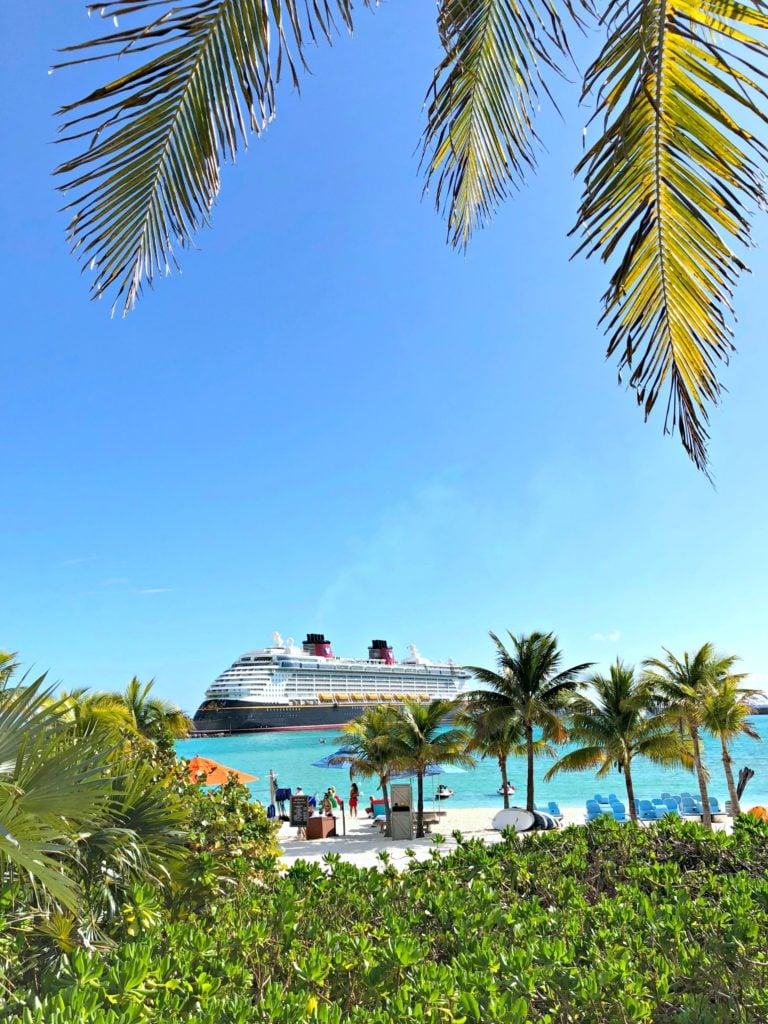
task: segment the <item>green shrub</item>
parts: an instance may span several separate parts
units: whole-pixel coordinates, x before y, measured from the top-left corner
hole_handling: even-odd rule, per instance
[[[78,949],[37,974],[35,984],[10,992],[3,1020],[28,1024],[175,1024],[189,1020],[201,1024],[483,1024],[652,1022],[660,1024],[754,1024],[768,1021],[768,827],[740,818],[731,837],[670,820],[648,829],[602,821],[591,827],[505,840],[494,847],[464,840],[450,856],[412,863],[406,871],[359,869],[330,854],[323,865],[300,862],[281,877],[269,871],[243,871],[232,885],[218,882],[209,900],[176,919],[150,920],[116,948],[100,952]],[[212,856],[231,841],[226,822],[242,807],[241,794],[221,792],[213,802],[225,819],[207,817],[198,855]],[[242,826],[258,845],[264,838],[260,813],[245,812]]]

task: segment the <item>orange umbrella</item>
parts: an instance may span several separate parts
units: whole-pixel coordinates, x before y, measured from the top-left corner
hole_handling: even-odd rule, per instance
[[[194,756],[189,761],[188,770],[191,781],[196,782],[201,782],[209,786],[224,785],[232,775],[240,784],[258,780],[257,777],[223,765],[212,759],[198,756]]]
[[[768,810],[764,807],[759,805],[750,809],[749,814],[761,820],[768,821]]]

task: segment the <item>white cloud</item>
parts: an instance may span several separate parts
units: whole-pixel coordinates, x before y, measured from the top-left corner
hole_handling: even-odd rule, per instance
[[[617,629],[613,629],[612,631],[606,634],[599,632],[592,634],[591,639],[598,642],[617,643],[621,636],[621,632]]]
[[[136,593],[141,595],[154,594],[165,593],[170,592],[172,588],[160,587],[155,588],[143,588],[136,591]]]

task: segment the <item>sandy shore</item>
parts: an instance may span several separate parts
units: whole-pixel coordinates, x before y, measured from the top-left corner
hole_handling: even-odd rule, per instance
[[[440,824],[431,826],[431,833],[422,839],[400,840],[387,839],[367,817],[354,819],[346,818],[346,835],[342,835],[342,818],[337,819],[338,837],[310,840],[297,838],[297,830],[284,822],[277,837],[283,850],[282,859],[287,867],[301,859],[318,863],[328,853],[339,855],[343,860],[361,867],[383,866],[380,853],[387,853],[389,863],[397,867],[404,867],[410,859],[409,849],[418,861],[427,859],[434,850],[447,854],[456,848],[456,841],[452,834],[457,830],[466,838],[479,838],[488,843],[498,842],[502,835],[491,827],[492,819],[500,808],[455,808],[443,807]],[[579,807],[561,807],[563,814],[563,826],[585,824],[585,810]],[[732,824],[731,819],[721,815],[713,825],[714,829],[730,831]],[[435,838],[438,834],[444,838],[438,843]],[[640,823],[652,828],[654,823]]]
[[[439,825],[431,825],[432,833],[420,839],[394,841],[382,835],[378,826],[372,825],[369,818],[346,819],[346,836],[341,835],[342,819],[338,819],[337,829],[340,834],[335,838],[308,840],[297,838],[297,830],[284,823],[278,836],[283,852],[282,860],[288,867],[300,859],[316,862],[328,853],[337,854],[347,861],[361,867],[381,866],[380,853],[385,850],[393,865],[402,866],[409,860],[408,850],[414,851],[417,859],[424,860],[430,856],[430,852],[438,848],[443,852],[449,852],[457,847],[452,833],[457,830],[466,838],[480,838],[489,843],[500,841],[501,834],[491,828],[492,819],[499,808],[445,808]],[[563,807],[564,824],[584,824],[584,811],[580,808]],[[439,845],[434,841],[438,833],[444,838]]]

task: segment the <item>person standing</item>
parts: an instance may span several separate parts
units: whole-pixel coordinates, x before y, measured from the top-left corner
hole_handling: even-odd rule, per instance
[[[359,796],[359,790],[356,783],[352,781],[349,797],[349,809],[351,817],[356,818],[357,816],[357,811]]]

